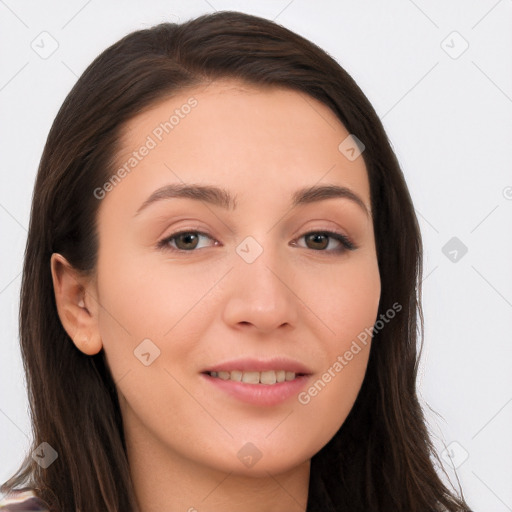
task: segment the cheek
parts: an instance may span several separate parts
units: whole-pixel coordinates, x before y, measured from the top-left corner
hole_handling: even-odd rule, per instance
[[[381,291],[381,286],[378,265],[375,257],[357,257],[345,265],[341,265],[336,271],[329,269],[324,274],[317,277],[313,295],[309,294],[310,299],[314,305],[316,314],[322,319],[330,334],[328,337],[330,350],[341,350],[361,333],[373,326],[377,316]]]
[[[207,265],[190,269],[171,261],[158,264],[142,258],[130,256],[129,251],[121,251],[123,256],[110,259],[108,245],[98,263],[98,291],[100,303],[99,314],[99,328],[104,348],[114,379],[119,378],[133,369],[140,369],[141,361],[137,359],[140,344],[144,342],[152,357],[160,351],[170,352],[169,341],[174,340],[172,344],[172,359],[178,361],[189,353],[210,321],[208,315],[215,314],[216,308],[212,303],[212,295],[210,291],[224,274],[223,268],[212,268]],[[187,340],[187,343],[175,343],[180,340]],[[151,344],[144,340],[151,340]]]
[[[352,265],[344,267],[339,273],[333,273],[316,282],[325,284],[315,288],[316,292],[309,296],[316,309],[317,314],[326,328],[321,331],[325,333],[320,344],[323,354],[324,365],[322,371],[306,390],[298,398],[298,402],[310,412],[311,417],[323,417],[324,429],[329,428],[332,436],[345,420],[357,397],[365,375],[371,346],[372,330],[377,317],[381,288],[377,262],[373,259],[358,261]]]

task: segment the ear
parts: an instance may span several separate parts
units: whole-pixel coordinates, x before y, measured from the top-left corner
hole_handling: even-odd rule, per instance
[[[102,343],[97,323],[97,317],[98,305],[92,284],[77,272],[61,254],[53,253],[51,257],[51,270],[56,303],[59,317],[64,328],[78,349],[88,355],[97,354],[102,348]]]

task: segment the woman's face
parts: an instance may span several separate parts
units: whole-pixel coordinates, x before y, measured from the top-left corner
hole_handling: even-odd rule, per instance
[[[130,121],[125,128],[115,170],[122,169],[101,189],[94,192],[101,202],[98,215],[99,255],[93,292],[98,302],[96,324],[119,394],[127,441],[133,453],[148,453],[224,471],[257,476],[282,472],[308,460],[332,438],[350,412],[364,378],[370,346],[358,342],[359,352],[352,342],[376,321],[381,290],[370,208],[369,183],[363,158],[347,149],[349,133],[327,107],[309,96],[285,89],[262,90],[231,81],[219,81],[166,100]],[[282,369],[308,375],[275,384],[252,384],[223,378],[250,380],[261,376],[255,370],[266,370],[261,377],[267,383],[287,377]],[[341,193],[332,193],[308,191],[312,187],[342,187]],[[214,369],[234,372],[214,377],[203,373]]]

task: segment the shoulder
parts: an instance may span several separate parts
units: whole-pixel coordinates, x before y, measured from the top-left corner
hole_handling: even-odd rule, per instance
[[[32,490],[15,491],[8,495],[1,500],[0,501],[0,512],[48,512],[48,506],[40,499],[37,496]]]

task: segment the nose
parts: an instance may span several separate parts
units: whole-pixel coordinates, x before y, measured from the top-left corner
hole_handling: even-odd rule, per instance
[[[278,259],[268,251],[264,251],[254,262],[248,263],[241,258],[235,259],[235,268],[230,274],[230,284],[223,314],[224,320],[227,324],[238,329],[253,329],[262,333],[269,334],[277,329],[292,328],[296,327],[301,303],[296,291],[297,283],[293,273],[288,266]]]

